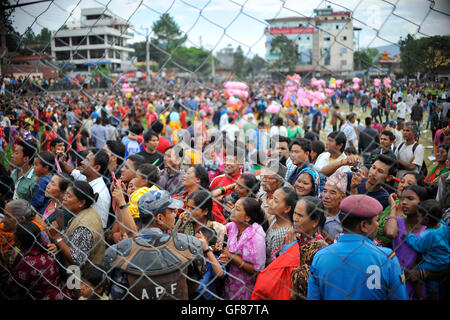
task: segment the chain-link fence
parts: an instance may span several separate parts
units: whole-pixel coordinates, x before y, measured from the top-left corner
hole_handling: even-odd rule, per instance
[[[2,53],[0,190],[2,213],[0,228],[2,297],[6,299],[188,299],[192,300],[401,299],[445,299],[448,295],[449,236],[448,215],[450,153],[448,113],[449,41],[449,5],[444,1],[313,1],[305,5],[294,1],[43,1],[25,2],[9,0],[2,5],[1,30]]]

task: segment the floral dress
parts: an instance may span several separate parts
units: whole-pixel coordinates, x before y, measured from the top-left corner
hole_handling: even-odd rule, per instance
[[[252,264],[255,270],[260,272],[264,269],[265,263],[266,252],[265,233],[262,227],[258,223],[254,223],[245,229],[238,240],[237,237],[239,231],[237,225],[233,222],[231,222],[226,225],[228,237],[228,249],[230,253],[238,254],[241,255],[244,261]],[[241,269],[233,263],[230,263],[230,268],[224,286],[224,298],[227,300],[250,300],[251,296],[256,280],[256,275],[251,275]]]

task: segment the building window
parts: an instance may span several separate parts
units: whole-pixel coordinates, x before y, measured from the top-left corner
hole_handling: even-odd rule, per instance
[[[331,37],[329,36],[324,36],[324,41],[330,41],[331,39]]]
[[[73,59],[88,59],[87,54],[87,50],[77,50],[73,52]]]
[[[330,48],[325,48],[323,49],[324,51],[323,50],[324,55],[323,53],[324,59],[324,65],[330,65],[331,56],[330,53]]]
[[[59,37],[55,38],[55,46],[58,47],[63,47],[70,46],[70,38],[68,37]]]
[[[91,59],[95,59],[104,58],[105,56],[105,50],[103,49],[93,49],[95,50],[90,50],[90,57]]]
[[[100,44],[104,44],[105,40],[104,42],[104,35],[96,35],[94,36],[89,36],[89,44],[92,45]]]
[[[298,40],[301,41],[301,37],[298,37]]]
[[[341,48],[340,53],[343,54],[347,53],[347,48]]]
[[[72,46],[76,46],[85,45],[87,44],[87,39],[86,41],[87,37],[85,36],[79,36],[75,37],[72,37]]]
[[[347,36],[340,36],[340,40],[342,41],[346,41],[347,40]]]
[[[310,40],[310,37],[308,35],[307,40]]]
[[[341,61],[341,66],[343,66],[347,65],[347,60],[341,60],[340,63]]]
[[[70,60],[70,51],[57,51],[56,54],[56,60]]]

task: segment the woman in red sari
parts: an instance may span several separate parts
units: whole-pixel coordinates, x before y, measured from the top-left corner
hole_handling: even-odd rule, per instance
[[[283,246],[280,255],[259,274],[251,297],[252,300],[275,300],[306,299],[307,284],[310,264],[315,253],[319,250],[327,245],[319,230],[322,228],[325,221],[325,214],[320,200],[314,197],[308,196],[304,196],[297,202],[292,219],[293,219],[293,228],[287,232],[283,242]]]

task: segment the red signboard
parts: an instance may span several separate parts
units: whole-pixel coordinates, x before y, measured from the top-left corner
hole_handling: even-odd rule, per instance
[[[295,27],[293,28],[271,28],[270,30],[270,34],[276,35],[277,34],[309,34],[314,33],[314,27]]]

